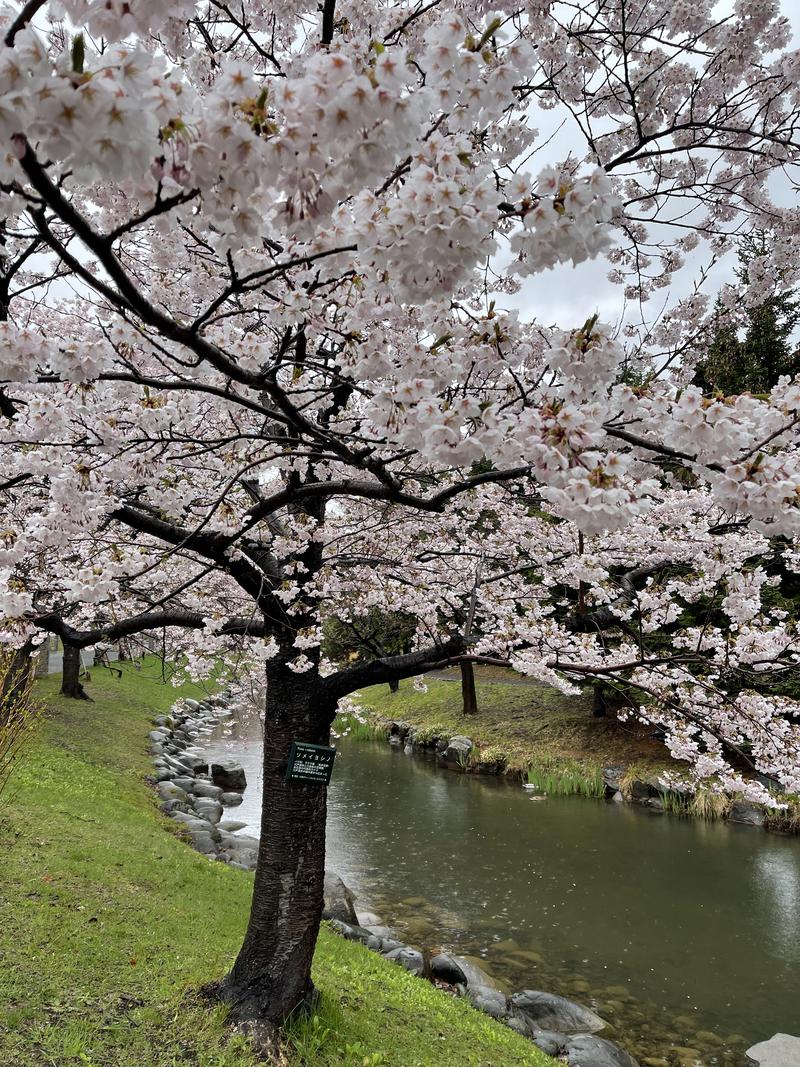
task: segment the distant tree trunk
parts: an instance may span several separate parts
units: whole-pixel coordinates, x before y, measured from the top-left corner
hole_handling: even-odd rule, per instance
[[[63,657],[61,694],[67,697],[86,700],[90,699],[80,681],[80,671],[81,667],[80,648],[65,641],[63,641]]]
[[[0,726],[7,722],[16,703],[25,692],[30,681],[34,663],[32,656],[34,649],[33,641],[29,639],[21,646],[14,650],[4,674],[0,680]]]
[[[284,777],[290,744],[295,739],[323,745],[329,743],[329,729],[335,708],[322,705],[318,684],[274,661],[268,663],[263,765],[262,826],[250,917],[245,939],[233,968],[217,989],[219,996],[231,1005],[233,1016],[244,1024],[257,1042],[269,1037],[269,1031],[296,1012],[309,1009],[316,999],[310,969],[322,913],[325,857],[326,786],[315,783],[285,782]]]
[[[476,714],[478,710],[473,663],[467,660],[462,660],[460,665],[461,673],[461,681],[463,712],[465,716]]]
[[[607,705],[603,683],[595,683],[593,686],[593,713],[594,717],[605,717],[607,714]]]
[[[394,679],[389,682],[390,693],[396,693],[399,691],[400,685],[399,681],[396,679]]]

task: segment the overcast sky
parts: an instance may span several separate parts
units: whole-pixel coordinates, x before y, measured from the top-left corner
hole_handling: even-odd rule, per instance
[[[639,307],[625,307],[623,287],[608,281],[609,264],[602,258],[575,266],[565,264],[525,279],[521,292],[512,300],[525,319],[568,328],[579,326],[592,314],[598,313],[602,321],[613,323],[640,317]],[[565,111],[556,110],[548,111],[536,110],[530,119],[540,132],[539,143],[548,142],[530,161],[529,169],[535,174],[542,166],[564,160],[571,152],[580,160],[586,152],[585,143],[576,131],[573,121]],[[669,306],[688,294],[702,269],[711,262],[709,250],[701,245],[695,254],[687,259],[686,266],[674,275],[672,288],[659,291],[644,308],[648,318],[658,314],[665,302]],[[702,290],[713,298],[723,285],[733,280],[736,255],[732,252],[710,269]],[[783,13],[794,27],[793,47],[800,47],[800,0],[780,0]],[[785,205],[796,204],[796,198],[787,181],[784,189],[771,186],[776,200]],[[723,15],[731,12],[734,0],[720,0],[718,11]]]

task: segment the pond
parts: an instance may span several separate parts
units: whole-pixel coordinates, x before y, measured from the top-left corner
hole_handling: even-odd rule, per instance
[[[631,806],[578,798],[534,798],[517,784],[453,773],[383,743],[342,740],[329,793],[328,869],[336,870],[356,894],[357,909],[373,911],[414,947],[441,948],[476,958],[511,991],[536,987],[590,1004],[615,1028],[607,1032],[640,1059],[666,1057],[666,1063],[741,1066],[745,1047],[774,1033],[800,1031],[800,840],[741,826],[690,820]],[[230,724],[205,744],[213,754],[238,759],[246,768],[249,784],[242,806],[229,814],[248,823],[248,832],[259,832],[260,722]]]

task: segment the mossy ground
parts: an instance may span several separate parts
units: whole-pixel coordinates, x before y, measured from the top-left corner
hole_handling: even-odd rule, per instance
[[[593,717],[591,696],[567,697],[550,687],[526,681],[512,672],[478,666],[476,672],[478,714],[463,716],[459,676],[455,674],[426,679],[427,692],[418,692],[410,681],[401,683],[399,692],[392,694],[386,686],[373,686],[355,695],[354,700],[372,714],[404,720],[417,726],[425,737],[467,734],[476,745],[471,764],[502,762],[510,773],[575,782],[575,792],[585,791],[577,785],[595,782],[603,765],[624,765],[635,769],[642,778],[667,768],[685,770],[685,764],[673,762],[664,746],[652,737],[652,728],[639,723],[621,722],[612,714],[599,718]]]
[[[252,883],[251,876],[197,855],[181,841],[172,823],[160,815],[144,779],[151,768],[144,747],[150,717],[168,708],[178,695],[198,695],[200,688],[164,686],[154,664],[138,671],[125,664],[122,680],[101,669],[92,669],[91,703],[64,700],[57,695],[57,677],[36,684],[46,712],[40,732],[30,742],[0,803],[0,1067],[253,1067],[259,1060],[246,1040],[232,1033],[222,1009],[213,1009],[197,995],[200,987],[229,968],[243,935]],[[315,980],[322,995],[318,1016],[294,1025],[287,1035],[281,1061],[290,1066],[396,1067],[508,1067],[542,1067],[553,1062],[512,1032],[362,948],[323,929],[315,963]]]

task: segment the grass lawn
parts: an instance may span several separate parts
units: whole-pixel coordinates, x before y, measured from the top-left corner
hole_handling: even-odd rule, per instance
[[[391,717],[414,724],[429,736],[468,735],[476,745],[471,762],[503,761],[511,772],[582,776],[593,781],[603,766],[618,764],[629,766],[643,776],[668,767],[684,768],[671,759],[665,747],[651,737],[652,728],[637,723],[619,723],[613,715],[595,719],[590,696],[568,697],[547,686],[527,681],[512,672],[479,666],[475,669],[478,714],[463,716],[459,674],[426,679],[427,692],[418,692],[411,681],[402,682],[399,691],[393,695],[385,685],[370,687],[355,695],[353,699],[372,715]]]
[[[46,710],[41,730],[29,744],[0,802],[0,1067],[250,1067],[258,1061],[244,1039],[231,1034],[222,1009],[212,1010],[195,993],[200,985],[226,972],[238,949],[246,921],[252,876],[199,856],[178,838],[174,825],[159,814],[144,779],[151,767],[145,752],[150,717],[166,710],[178,695],[152,664],[138,671],[126,664],[122,680],[103,669],[92,668],[92,704],[59,698],[57,676],[36,684]],[[363,948],[322,930],[315,965],[315,980],[323,995],[319,1015],[294,1026],[286,1041],[284,1063],[357,1067],[509,1067],[545,1067],[553,1062],[512,1032]],[[186,686],[178,693],[196,697],[200,687]]]

